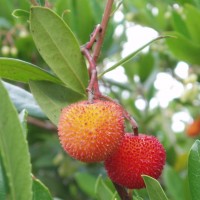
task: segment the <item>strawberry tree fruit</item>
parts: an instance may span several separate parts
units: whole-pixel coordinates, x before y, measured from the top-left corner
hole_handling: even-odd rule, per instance
[[[186,131],[187,136],[191,137],[195,137],[199,135],[200,135],[200,117],[196,119],[192,122],[192,123],[187,126]]]
[[[158,179],[162,172],[165,162],[166,158],[166,154],[164,149],[162,145],[155,136],[149,136],[142,134],[140,134],[137,136],[132,135],[134,134],[126,133],[119,147],[110,157],[106,159],[105,163],[105,167],[107,171],[108,175],[112,181],[120,185],[130,189],[139,189],[145,187],[145,185],[141,175],[147,175],[152,177]]]
[[[60,116],[58,127],[58,133],[61,144],[65,151],[72,157],[78,160],[85,162],[98,162],[103,161],[110,155],[115,151],[118,146],[124,135],[124,121],[122,108],[117,104],[113,102],[107,101],[98,100],[94,100],[94,102],[90,103],[87,101],[83,101],[76,103],[70,105],[63,109]]]

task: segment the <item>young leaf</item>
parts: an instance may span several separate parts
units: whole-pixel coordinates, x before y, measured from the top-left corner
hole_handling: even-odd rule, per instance
[[[31,200],[53,200],[53,199],[47,187],[39,180],[34,178],[33,181],[33,199]]]
[[[172,36],[160,36],[152,40],[146,44],[144,45],[134,52],[130,54],[124,58],[119,61],[115,64],[103,72],[97,77],[100,78],[105,74],[108,72],[113,70],[119,66],[124,64],[131,60],[134,57],[145,48],[156,41],[164,38],[170,37]]]
[[[199,180],[200,174],[200,140],[196,140],[192,147],[191,148],[189,155],[188,164],[188,172],[189,184],[191,195],[193,200],[199,200],[200,198],[200,178]]]
[[[5,167],[6,174],[8,179],[8,183],[10,190],[10,195],[11,199],[18,199],[23,200],[32,199],[32,187],[31,172],[30,157],[27,142],[25,139],[21,125],[19,121],[18,115],[12,104],[6,91],[1,82],[0,83],[0,95],[1,99],[0,108],[0,150],[3,164]]]
[[[82,99],[85,97],[78,93],[77,93],[70,89],[63,86],[52,83],[45,81],[30,81],[30,87],[33,94],[36,100],[44,112],[55,125],[57,125],[59,119],[60,113],[62,108],[72,103]]]
[[[31,10],[30,23],[30,27],[34,41],[41,55],[45,61],[49,66],[56,74],[66,85],[68,87],[79,93],[84,94],[86,93],[86,89],[88,82],[88,74],[87,70],[82,54],[81,54],[79,45],[75,37],[69,28],[61,18],[56,14],[48,8],[36,7],[32,7]]]
[[[12,14],[15,18],[23,18],[21,17],[28,19],[29,18],[29,14],[30,14],[28,11],[20,9],[17,9],[13,11]]]
[[[45,80],[50,81],[56,83],[62,84],[62,82],[56,77],[44,70],[34,65],[17,59],[7,58],[0,58],[0,77],[3,78],[15,81],[23,82],[28,83],[29,80]]]
[[[26,109],[29,115],[35,117],[42,118],[46,118],[46,116],[42,111],[40,107],[38,105],[33,97],[33,95],[25,90],[21,88],[16,86],[2,81],[2,82],[4,86],[7,90],[10,97],[18,112],[20,112],[24,109]]]
[[[146,175],[142,175],[143,178],[146,186],[147,190],[150,200],[168,200],[168,199],[165,194],[159,182],[155,179],[151,177]]]

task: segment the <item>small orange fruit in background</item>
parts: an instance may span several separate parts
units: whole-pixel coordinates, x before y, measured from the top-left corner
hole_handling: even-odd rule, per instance
[[[112,154],[119,144],[124,135],[124,121],[122,108],[117,104],[113,102],[107,101],[95,100],[92,104],[87,101],[83,101],[76,103],[70,105],[63,109],[60,116],[58,127],[58,133],[60,141],[65,151],[72,157],[78,160],[85,162],[97,162],[104,161],[108,156]]]
[[[186,130],[186,134],[191,137],[194,137],[200,135],[200,117],[195,120],[190,124],[188,126]]]
[[[146,186],[145,185],[141,175],[148,175],[156,179],[161,175],[165,162],[166,158],[166,154],[164,149],[162,145],[156,137],[140,134],[137,136],[132,135],[134,134],[126,133],[123,140],[118,148],[111,156],[106,159],[105,163],[105,167],[107,171],[108,175],[112,181],[120,185],[130,189],[140,189]]]

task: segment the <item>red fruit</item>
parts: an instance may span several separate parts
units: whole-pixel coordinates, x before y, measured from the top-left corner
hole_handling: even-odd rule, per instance
[[[121,107],[115,103],[109,101],[105,101],[95,100],[94,103],[89,103],[86,101],[75,103],[63,109],[60,118],[58,126],[58,132],[60,141],[63,147],[68,154],[78,160],[86,162],[96,162],[103,161],[118,147],[120,142],[124,135],[124,122],[123,113]]]
[[[162,145],[156,137],[139,134],[139,136],[135,136],[129,133],[126,133],[119,147],[105,162],[105,167],[107,171],[108,175],[112,181],[127,188],[132,189],[139,189],[145,187],[145,185],[141,175],[148,175],[156,179],[160,176],[164,166],[166,157],[165,151]]]

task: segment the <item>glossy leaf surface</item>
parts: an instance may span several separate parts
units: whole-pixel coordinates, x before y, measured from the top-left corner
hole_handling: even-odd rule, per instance
[[[189,183],[191,195],[193,200],[199,200],[200,198],[200,178],[199,180],[200,174],[200,141],[198,140],[196,140],[196,141],[193,145],[190,151],[188,162],[188,173]]]
[[[44,70],[30,63],[16,59],[8,58],[0,58],[0,77],[3,78],[15,81],[24,82],[26,83],[31,80],[47,80],[53,82],[62,84],[62,82],[56,77]]]
[[[33,199],[31,200],[53,200],[53,199],[48,189],[41,181],[37,179],[33,179]]]
[[[143,177],[147,190],[150,200],[168,200],[168,199],[165,194],[159,182],[155,179],[149,176],[144,175],[141,177]]]
[[[45,61],[61,80],[65,83],[67,87],[72,89],[82,94],[86,94],[86,89],[88,82],[88,74],[87,70],[82,54],[81,54],[79,45],[76,39],[73,34],[69,28],[61,18],[51,10],[47,8],[38,7],[34,7],[31,9],[30,26],[32,35],[35,43],[39,52]]]
[[[31,81],[30,83],[30,87],[32,92],[34,96],[41,108],[44,112],[54,124],[57,124],[59,119],[60,113],[62,108],[72,103],[80,100],[84,98],[81,94],[75,92],[63,86],[48,82],[44,81]]]
[[[10,84],[6,82],[3,82],[4,87],[6,88],[10,97],[18,112],[20,112],[25,109],[27,110],[28,114],[34,117],[42,118],[46,118],[46,116],[42,111],[41,109],[36,102],[32,94],[25,90],[17,86]]]
[[[1,99],[0,108],[0,150],[3,164],[5,167],[6,174],[8,178],[8,184],[10,189],[10,193],[11,199],[18,199],[23,200],[32,199],[32,188],[31,171],[30,158],[27,141],[26,140],[16,111],[9,98],[8,94],[6,90],[0,81],[0,95]]]

